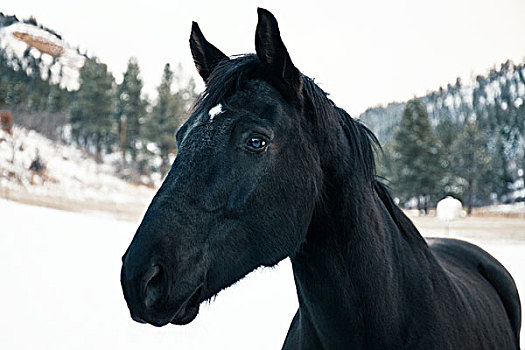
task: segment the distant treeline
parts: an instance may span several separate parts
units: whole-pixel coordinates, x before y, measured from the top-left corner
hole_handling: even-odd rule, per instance
[[[381,175],[390,180],[395,195],[405,204],[415,198],[421,208],[435,205],[436,201],[447,195],[458,197],[469,207],[496,203],[520,201],[524,199],[523,180],[525,165],[525,65],[507,61],[498,68],[493,68],[485,75],[477,76],[474,82],[465,84],[458,78],[455,83],[407,102],[390,104],[385,107],[370,108],[359,117],[377,134],[385,150],[379,160]]]
[[[50,81],[50,72],[56,60],[50,66],[42,65],[42,55],[36,55],[28,48],[21,59],[0,49],[0,109],[13,111],[15,122],[34,129],[53,139],[76,144],[90,152],[101,162],[105,153],[121,152],[120,171],[127,174],[134,173],[134,179],[140,179],[141,175],[148,175],[154,172],[166,173],[169,168],[170,156],[175,150],[175,131],[184,120],[191,105],[196,97],[194,80],[184,79],[180,64],[174,72],[168,63],[163,67],[161,82],[157,88],[158,96],[154,101],[150,101],[142,92],[143,86],[138,61],[130,57],[123,81],[117,85],[113,76],[108,70],[106,65],[94,57],[88,57],[80,71],[80,88],[76,91],[69,91]],[[42,67],[49,71],[41,71]]]

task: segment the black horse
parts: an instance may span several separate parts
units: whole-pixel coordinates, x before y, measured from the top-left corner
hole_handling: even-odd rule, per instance
[[[277,21],[268,11],[259,8],[256,35],[256,54],[228,57],[205,39],[197,24],[193,23],[190,44],[196,66],[207,86],[188,119],[176,135],[179,152],[166,179],[154,198],[124,257],[121,278],[125,298],[134,320],[158,326],[189,323],[197,316],[200,304],[260,266],[272,266],[286,257],[291,259],[300,304],[283,346],[288,349],[518,349],[521,317],[519,296],[512,277],[498,261],[477,246],[458,240],[432,239],[425,241],[411,222],[394,203],[385,186],[376,180],[374,158],[377,140],[369,130],[335,105],[317,85],[294,66],[280,36]]]

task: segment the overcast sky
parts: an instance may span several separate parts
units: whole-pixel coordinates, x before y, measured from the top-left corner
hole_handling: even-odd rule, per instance
[[[253,52],[257,5],[270,10],[278,19],[283,39],[296,66],[307,75],[316,79],[323,89],[331,94],[334,101],[355,116],[371,106],[396,100],[404,100],[453,82],[458,75],[467,80],[510,58],[516,62],[522,62],[525,55],[525,0],[446,0],[436,1],[414,0],[323,1],[223,0],[172,1],[50,0],[3,1],[0,10],[6,14],[15,14],[21,19],[33,15],[40,23],[57,31],[70,43],[98,56],[106,63],[119,82],[130,56],[136,56],[140,64],[147,94],[153,95],[164,64],[181,62],[188,74],[195,74],[188,43],[192,19],[197,21],[207,39],[228,55]]]

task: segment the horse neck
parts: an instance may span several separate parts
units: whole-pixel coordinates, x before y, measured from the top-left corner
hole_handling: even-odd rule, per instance
[[[372,342],[387,342],[392,333],[397,333],[404,317],[400,303],[406,302],[403,288],[410,288],[410,281],[405,281],[404,277],[408,273],[406,264],[421,258],[413,256],[414,249],[426,249],[421,239],[420,248],[406,241],[371,184],[362,183],[361,176],[351,169],[340,169],[353,163],[340,160],[325,179],[326,187],[323,203],[318,207],[310,225],[306,241],[298,252],[291,258],[300,306],[301,324],[324,345],[331,344],[336,348],[347,347],[350,343],[359,346],[370,346]]]

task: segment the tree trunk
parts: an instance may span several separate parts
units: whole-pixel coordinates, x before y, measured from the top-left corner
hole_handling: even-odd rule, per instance
[[[127,119],[125,116],[121,118],[120,131],[120,149],[121,147],[122,160],[123,164],[126,164],[126,157],[125,159],[126,151],[126,135],[127,123]]]
[[[101,137],[100,133],[96,133],[95,140],[95,144],[96,152],[95,159],[97,163],[102,163],[101,151],[102,149],[101,141]]]
[[[472,207],[473,189],[473,180],[471,179],[468,180],[467,199],[467,215],[470,215],[472,212]]]

